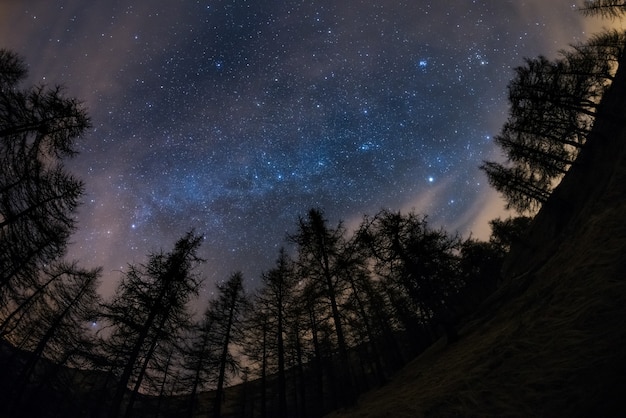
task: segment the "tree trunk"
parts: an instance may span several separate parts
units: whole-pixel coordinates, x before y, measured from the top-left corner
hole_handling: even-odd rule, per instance
[[[226,330],[223,343],[222,352],[220,359],[220,367],[217,386],[213,408],[213,418],[221,418],[221,408],[223,400],[224,384],[226,365],[228,354],[228,348],[230,341],[230,336],[234,313],[237,294],[233,291],[233,295],[229,309],[229,313]]]

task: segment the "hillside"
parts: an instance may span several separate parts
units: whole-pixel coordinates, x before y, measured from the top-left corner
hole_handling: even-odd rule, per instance
[[[412,362],[385,387],[362,396],[354,409],[333,413],[330,417],[448,417],[452,416],[511,417],[545,416],[553,417],[626,416],[626,407],[621,398],[626,391],[626,325],[626,257],[626,138],[623,121],[626,97],[621,85],[603,100],[603,112],[612,116],[596,123],[593,134],[599,139],[591,142],[535,219],[526,246],[513,250],[506,269],[506,283],[485,305],[480,313],[462,327],[459,340],[448,346],[443,339]]]

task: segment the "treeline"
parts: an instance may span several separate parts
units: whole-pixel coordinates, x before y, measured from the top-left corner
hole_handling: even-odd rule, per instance
[[[331,410],[354,403],[358,394],[384,384],[391,375],[438,338],[447,336],[449,342],[454,341],[457,321],[471,311],[495,289],[506,244],[493,240],[487,243],[461,239],[428,226],[425,217],[384,211],[373,217],[365,217],[359,229],[349,236],[342,224],[330,226],[319,209],[313,209],[299,220],[297,229],[288,239],[295,249],[292,256],[282,249],[274,267],[262,276],[261,285],[249,298],[251,308],[242,325],[244,331],[240,343],[245,357],[246,379],[256,379],[256,390],[237,402],[242,416],[319,416]]]

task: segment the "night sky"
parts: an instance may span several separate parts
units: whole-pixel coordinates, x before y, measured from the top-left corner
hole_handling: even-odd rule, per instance
[[[84,267],[104,266],[103,293],[109,294],[127,264],[143,262],[148,252],[171,249],[174,242],[192,227],[207,236],[199,255],[206,259],[206,291],[235,270],[242,270],[250,286],[273,264],[287,232],[295,232],[297,218],[313,207],[323,208],[332,225],[342,219],[349,228],[358,224],[364,214],[373,214],[384,208],[428,214],[431,224],[486,239],[489,219],[503,215],[503,205],[478,168],[482,160],[498,157],[492,141],[507,115],[506,84],[523,58],[543,54],[554,58],[558,50],[588,37],[591,21],[573,10],[573,0],[376,1],[114,0],[91,2],[80,0],[1,0],[0,5],[0,46],[21,53],[30,69],[28,83],[64,84],[68,94],[85,102],[94,126],[80,141],[80,155],[67,164],[86,183],[86,192],[68,257],[79,259]]]

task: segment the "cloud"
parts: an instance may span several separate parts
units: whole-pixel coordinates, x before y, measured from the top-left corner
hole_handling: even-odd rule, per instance
[[[451,231],[454,229],[466,237],[470,235],[474,238],[481,240],[488,240],[491,233],[491,229],[488,222],[497,218],[506,218],[513,215],[510,211],[505,210],[504,205],[505,203],[498,193],[492,189],[488,189],[481,198],[475,200],[473,204],[455,224],[451,225]]]

